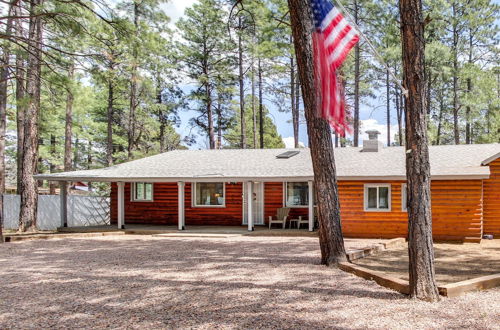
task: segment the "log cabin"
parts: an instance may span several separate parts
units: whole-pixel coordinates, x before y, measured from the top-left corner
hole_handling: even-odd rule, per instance
[[[306,228],[311,231],[315,230],[313,169],[309,149],[260,149],[180,150],[168,152],[101,169],[37,175],[40,180],[59,181],[63,189],[69,181],[111,182],[111,222],[122,228],[127,224],[175,225],[180,230],[196,225],[245,226],[251,231],[255,226],[267,226],[269,217],[275,215],[278,208],[289,207],[289,219],[307,219]],[[500,144],[430,146],[432,219],[434,239],[477,242],[487,233],[500,237]],[[405,147],[383,147],[375,133],[358,148],[351,147],[335,149],[343,234],[347,237],[376,238],[407,237]],[[61,209],[65,210],[66,196],[61,194]],[[66,226],[64,210],[61,225]]]

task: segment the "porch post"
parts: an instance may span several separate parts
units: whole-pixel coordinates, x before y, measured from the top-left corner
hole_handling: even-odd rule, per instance
[[[67,181],[60,181],[60,211],[61,227],[68,227],[67,214]]]
[[[178,182],[178,230],[184,230],[185,228],[185,182]]]
[[[253,203],[253,183],[252,181],[248,181],[246,186],[247,188],[247,215],[248,231],[252,231],[254,230],[253,219],[253,213],[252,209]]]
[[[125,229],[125,209],[124,204],[125,200],[124,187],[124,182],[117,182],[118,190],[118,197],[117,195],[118,203],[118,229]]]
[[[309,231],[313,231],[314,229],[314,213],[313,186],[313,181],[308,181],[308,215],[309,223],[308,221]]]

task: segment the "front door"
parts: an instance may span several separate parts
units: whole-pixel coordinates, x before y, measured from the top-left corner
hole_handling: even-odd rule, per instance
[[[264,225],[264,182],[253,182],[253,206],[252,204],[253,221],[254,225]],[[247,184],[246,181],[243,185],[243,224],[246,225],[247,223],[247,205],[246,207],[247,201],[247,188],[246,186]]]

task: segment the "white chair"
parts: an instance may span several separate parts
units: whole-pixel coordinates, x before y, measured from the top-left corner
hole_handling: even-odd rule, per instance
[[[289,208],[278,208],[277,210],[277,214],[275,219],[274,220],[272,216],[269,216],[269,229],[271,229],[271,225],[274,223],[277,223],[282,224],[282,228],[284,229],[286,225],[286,221],[290,210]]]

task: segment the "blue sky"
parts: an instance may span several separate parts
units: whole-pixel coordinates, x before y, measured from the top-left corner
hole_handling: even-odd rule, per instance
[[[361,132],[360,141],[367,137],[364,131],[372,129],[378,129],[381,133],[381,140],[386,141],[387,130],[386,123],[385,101],[383,93],[375,93],[382,96],[374,99],[365,100],[368,104],[362,104],[360,107]],[[291,122],[291,114],[277,111],[276,107],[270,104],[266,104],[270,111],[271,116],[280,134],[284,140],[287,147],[293,147],[293,130]],[[163,6],[166,12],[172,19],[172,26],[183,15],[184,9],[192,5],[197,0],[173,0],[170,3]],[[189,120],[196,114],[190,111],[185,111],[180,114],[181,121],[181,125],[177,130],[181,135],[185,135],[191,131],[198,133],[187,125]],[[395,110],[391,108],[391,139],[394,140],[394,134],[397,130],[397,122]],[[307,146],[307,137],[305,123],[300,125],[299,131],[300,133],[299,140]],[[206,139],[200,137],[198,144],[191,148],[206,148],[207,144]],[[500,0],[494,0],[495,3],[500,4]]]

